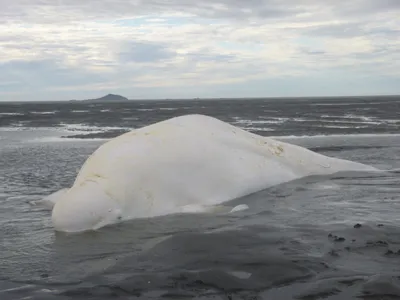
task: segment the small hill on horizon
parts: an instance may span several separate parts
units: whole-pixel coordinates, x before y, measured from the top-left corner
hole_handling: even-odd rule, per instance
[[[84,100],[84,101],[99,102],[109,102],[124,101],[128,101],[129,99],[120,95],[112,94],[108,94],[104,96],[99,98],[93,99]]]

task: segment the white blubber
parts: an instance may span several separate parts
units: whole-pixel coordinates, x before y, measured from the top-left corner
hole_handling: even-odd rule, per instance
[[[128,132],[107,142],[101,146],[90,156],[82,167],[72,187],[68,190],[58,194],[57,199],[51,196],[51,203],[55,203],[52,212],[52,221],[56,231],[77,232],[97,229],[123,220],[152,217],[175,213],[190,213],[209,210],[213,206],[279,184],[310,175],[332,174],[341,171],[375,171],[375,168],[359,163],[325,156],[301,147],[251,133],[209,116],[197,115],[187,115],[170,119]]]

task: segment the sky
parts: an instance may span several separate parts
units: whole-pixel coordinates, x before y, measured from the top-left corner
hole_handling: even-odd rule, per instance
[[[97,98],[109,93],[119,94],[131,99],[242,97],[284,97],[400,94],[400,0],[204,0],[200,1],[176,0],[0,0],[0,101],[61,100]]]

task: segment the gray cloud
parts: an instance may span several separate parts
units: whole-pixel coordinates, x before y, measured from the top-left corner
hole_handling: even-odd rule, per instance
[[[341,0],[337,1],[331,0],[330,1],[333,5],[336,1],[334,8],[335,11],[340,11],[344,13],[353,15],[372,14],[392,12],[399,11],[400,9],[400,2],[397,0],[385,0],[381,1],[373,0],[357,0],[349,1]]]
[[[83,84],[87,82],[96,82],[98,83],[107,81],[107,76],[101,73],[89,72],[80,69],[66,68],[61,65],[57,64],[57,61],[45,59],[32,61],[26,61],[18,60],[0,64],[0,81],[11,82],[17,82],[22,86],[29,89],[42,89],[49,86],[71,86]]]
[[[216,61],[223,62],[228,62],[234,60],[236,57],[232,55],[222,55],[216,54],[198,53],[191,53],[185,56],[192,61],[211,61],[218,62]]]
[[[312,50],[304,48],[302,48],[301,51],[303,54],[310,55],[325,55],[326,53],[326,51],[320,50]]]
[[[141,63],[156,62],[160,61],[174,57],[176,53],[158,44],[154,44],[135,42],[126,42],[122,47],[123,50],[119,52],[119,58],[121,62],[134,62]]]
[[[84,1],[78,0],[61,1],[43,0],[24,1],[20,0],[11,1],[7,0],[0,0],[0,19],[4,22],[30,22],[37,23],[78,21],[87,20],[122,18],[149,14],[172,13],[187,13],[206,18],[229,18],[237,21],[255,19],[265,20],[270,19],[276,20],[291,17],[295,17],[300,14],[313,12],[315,18],[319,15],[334,15],[341,18],[349,16],[368,14],[377,14],[383,12],[391,12],[400,10],[400,1],[396,0],[379,1],[375,0],[327,0],[323,1],[315,0],[234,0],[205,0],[201,1],[179,0],[106,0],[100,1],[88,0]]]
[[[364,22],[345,22],[347,23],[313,26],[307,27],[302,33],[309,36],[324,37],[343,37],[347,38],[365,36],[369,37],[372,36],[391,37],[400,36],[400,30],[385,27],[385,26],[378,27],[374,27],[368,26],[368,23]]]
[[[362,28],[362,23],[349,22],[344,24],[327,25],[317,26],[311,26],[304,31],[304,34],[312,36],[316,36],[337,37],[353,37],[362,36],[366,34],[368,31]]]
[[[176,0],[169,1],[165,0],[113,0],[95,1],[91,0],[85,1],[76,0],[62,1],[64,2],[48,0],[17,1],[0,0],[0,6],[2,9],[0,13],[1,20],[6,21],[11,21],[49,22],[98,19],[107,19],[137,16],[145,14],[170,13],[175,12],[192,14],[204,17],[228,17],[241,18],[249,16],[280,17],[291,15],[296,11],[292,8],[289,8],[279,1],[267,0],[268,1],[256,0],[249,0],[245,1],[233,0],[210,0],[198,1]]]

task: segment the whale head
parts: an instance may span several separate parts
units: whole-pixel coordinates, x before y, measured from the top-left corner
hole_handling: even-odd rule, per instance
[[[81,185],[72,187],[69,191],[65,193],[59,201],[57,201],[52,210],[52,222],[55,230],[63,232],[81,232],[95,230],[109,224],[117,223],[121,218],[121,210],[119,204],[103,191],[100,185],[94,182],[87,182]]]

